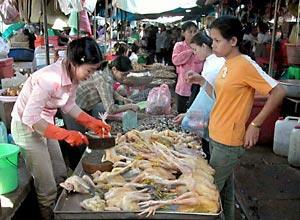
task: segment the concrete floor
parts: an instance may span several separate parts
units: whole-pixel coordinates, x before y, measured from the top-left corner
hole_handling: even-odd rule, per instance
[[[250,220],[254,219],[273,220],[300,220],[300,169],[290,166],[287,161],[287,158],[278,156],[273,153],[271,146],[257,146],[252,149],[247,151],[245,155],[241,158],[240,163],[235,170],[235,175],[236,197],[239,204],[243,212],[241,218],[242,220],[244,215]],[[237,214],[237,219],[239,218]]]

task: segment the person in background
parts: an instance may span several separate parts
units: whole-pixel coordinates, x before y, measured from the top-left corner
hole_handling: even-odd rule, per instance
[[[144,35],[144,37],[147,43],[146,44],[146,49],[149,55],[150,62],[149,63],[149,64],[153,64],[155,61],[156,44],[156,29],[152,24],[151,26],[147,28],[147,32],[146,39]]]
[[[269,28],[268,24],[261,21],[262,22],[258,22],[257,29],[258,27],[258,31],[257,40],[255,40],[256,45],[255,46],[255,57],[256,59],[262,57],[269,57],[269,50],[267,46],[267,44],[270,44],[271,42],[271,36],[269,32]]]
[[[258,24],[258,28],[257,43],[260,44],[270,43],[271,41],[271,35],[269,33],[269,27],[267,23],[263,22],[259,22]]]
[[[166,32],[166,36],[167,36],[165,43],[165,64],[171,66],[173,65],[172,60],[172,56],[173,50],[175,43],[172,39],[171,36],[172,33],[170,29],[169,28]]]
[[[114,45],[115,50],[116,58],[111,64],[111,69],[112,73],[116,76],[119,76],[115,82],[113,83],[113,87],[117,92],[123,96],[127,96],[128,94],[127,86],[123,84],[122,83],[123,78],[124,80],[126,74],[131,70],[133,69],[132,64],[128,56],[129,54],[129,50],[128,45],[124,42],[119,42]]]
[[[139,90],[132,87],[132,85],[127,82],[126,81],[126,75],[130,72],[128,71],[133,70],[132,63],[129,57],[128,58],[129,52],[128,45],[122,42],[118,44],[120,45],[116,47],[116,53],[117,57],[111,64],[111,70],[116,79],[116,80],[113,85],[114,89],[121,95],[125,97],[128,97],[135,94],[139,92]]]
[[[161,26],[161,30],[160,37],[161,41],[159,42],[160,44],[161,61],[161,63],[167,64],[166,63],[166,55],[168,43],[167,40],[168,42],[168,36],[166,28],[166,26],[164,25]]]
[[[139,62],[138,61],[138,57],[137,54],[139,50],[139,46],[135,45],[137,44],[132,44],[134,45],[131,45],[131,48],[129,53],[129,55],[130,53],[129,58],[132,64],[135,63]]]
[[[241,22],[237,18],[229,16],[223,16],[216,19],[211,25],[211,36],[213,40],[212,48],[215,54],[219,57],[224,57],[226,61],[215,81],[215,85],[214,89],[216,98],[210,117],[209,130],[210,141],[209,141],[211,157],[210,164],[215,170],[215,182],[221,194],[225,218],[227,220],[235,219],[234,210],[234,185],[233,170],[239,159],[247,149],[251,148],[257,143],[261,126],[266,118],[282,101],[285,95],[285,91],[279,83],[268,75],[248,56],[242,54],[240,48],[242,41],[243,35]],[[254,118],[247,128],[246,123],[249,118],[253,104],[255,91],[259,92],[263,95],[269,95],[266,104],[258,115]]]
[[[244,35],[243,36],[243,40],[251,42],[252,47],[253,46],[256,40],[256,38],[253,34],[253,28],[255,27],[251,27],[253,26],[249,23],[247,23],[243,28]]]
[[[106,135],[110,132],[110,126],[105,123],[90,116],[79,108],[75,103],[76,90],[79,82],[85,80],[100,67],[101,53],[96,42],[92,38],[84,37],[73,41],[68,45],[66,58],[39,70],[34,73],[27,79],[15,104],[12,113],[11,131],[15,143],[20,146],[28,169],[33,177],[42,219],[51,219],[53,214],[52,209],[57,196],[57,185],[65,180],[67,173],[66,166],[57,140],[63,140],[75,147],[84,144],[88,144],[87,138],[81,133],[77,131],[60,128],[54,124],[54,117],[58,108],[76,119],[76,121],[101,136]]]
[[[160,26],[157,30],[156,35],[156,39],[155,43],[156,49],[155,54],[157,63],[162,63],[163,58],[162,53],[162,46],[161,46],[163,41],[163,37],[164,37],[162,33],[162,29]]]
[[[180,115],[180,113],[185,113],[187,109],[188,105],[189,98],[191,95],[191,84],[186,82],[186,76],[187,71],[192,70],[199,73],[202,71],[203,62],[199,60],[193,52],[190,46],[190,42],[192,38],[197,32],[197,27],[195,23],[188,21],[182,25],[182,34],[184,38],[184,41],[178,42],[175,45],[173,50],[172,59],[173,64],[176,66],[176,71],[178,75],[177,80],[175,91],[177,95],[177,111]]]
[[[194,53],[199,59],[199,60],[204,61],[202,73],[203,78],[208,82],[211,87],[205,90],[205,95],[210,97],[214,99],[212,94],[213,92],[212,88],[214,87],[216,77],[224,64],[225,64],[225,58],[217,57],[212,51],[212,39],[204,32],[202,33],[197,33],[192,39],[190,45]],[[210,158],[209,145],[208,138],[202,137],[202,147],[204,152],[207,156],[206,159],[209,160]],[[201,80],[197,80],[202,77],[196,72],[191,71],[187,73],[189,79],[193,79],[192,83],[201,83]],[[180,125],[186,113],[182,113],[175,117],[174,122]],[[202,97],[199,94],[203,92],[204,88],[201,87],[199,92],[194,101],[201,102],[201,100],[198,100]],[[201,111],[201,109],[198,110]],[[205,85],[200,85],[203,86]]]

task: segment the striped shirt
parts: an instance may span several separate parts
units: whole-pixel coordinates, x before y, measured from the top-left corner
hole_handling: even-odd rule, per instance
[[[76,104],[81,108],[86,111],[90,111],[94,108],[96,104],[102,102],[104,108],[107,112],[112,114],[128,110],[129,109],[128,105],[121,105],[115,104],[115,100],[123,101],[127,100],[123,97],[113,89],[113,83],[115,82],[112,74],[109,68],[106,68],[102,71],[97,71],[87,80],[80,82],[80,83],[77,89],[76,96]]]

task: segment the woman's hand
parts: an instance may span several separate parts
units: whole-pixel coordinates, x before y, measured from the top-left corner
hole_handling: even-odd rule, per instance
[[[254,146],[257,142],[259,137],[260,128],[258,127],[256,127],[250,124],[247,129],[245,136],[244,143],[244,147],[248,149],[249,149]]]
[[[189,83],[194,84],[198,84],[202,85],[202,83],[205,79],[198,73],[195,72],[191,70],[187,72],[186,75],[187,75],[186,80]]]
[[[177,124],[181,124],[182,121],[185,115],[185,113],[182,113],[178,115],[172,120]]]
[[[96,133],[99,137],[107,136],[110,132],[111,130],[111,126],[102,121],[91,116],[84,112],[81,112],[76,119],[76,121],[80,124]]]

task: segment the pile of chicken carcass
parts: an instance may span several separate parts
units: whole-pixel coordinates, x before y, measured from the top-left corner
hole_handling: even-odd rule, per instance
[[[139,211],[140,215],[147,214],[147,216],[154,214],[159,209],[193,213],[216,213],[220,210],[219,199],[219,193],[213,182],[214,169],[209,166],[207,162],[203,157],[202,147],[197,138],[183,133],[179,133],[168,130],[158,132],[154,130],[141,131],[133,130],[117,138],[117,145],[113,148],[106,150],[103,160],[108,160],[114,163],[114,169],[110,172],[102,172],[98,171],[92,174],[92,178],[86,175],[82,177],[74,176],[70,177],[61,185],[69,191],[75,191],[83,193],[89,193],[93,192],[94,196],[81,202],[81,206],[85,209],[93,211],[125,211],[134,212]]]

